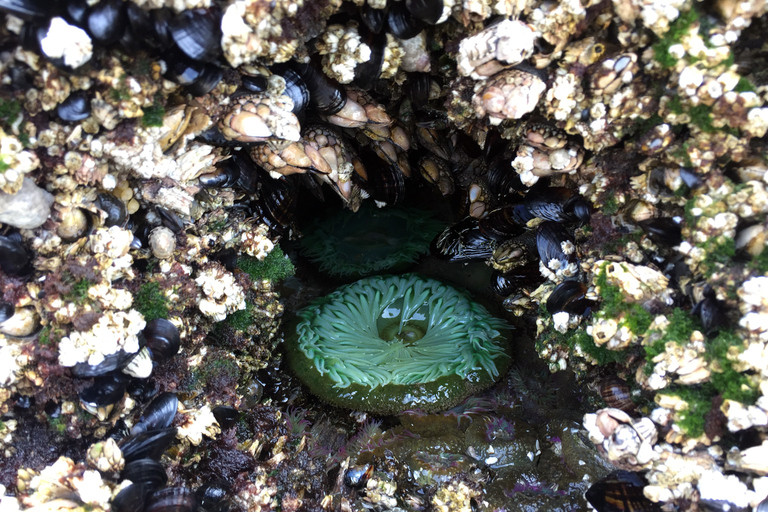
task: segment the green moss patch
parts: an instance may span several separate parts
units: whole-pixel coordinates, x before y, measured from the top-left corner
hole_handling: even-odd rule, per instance
[[[253,257],[247,256],[240,257],[237,264],[238,268],[248,274],[253,281],[260,281],[265,279],[271,281],[280,281],[295,273],[295,268],[290,260],[283,252],[277,244],[262,262]]]
[[[674,68],[678,60],[669,51],[670,47],[681,42],[683,37],[687,34],[690,28],[699,18],[698,13],[693,9],[683,13],[671,24],[669,29],[657,43],[653,45],[654,59],[664,67],[669,69]]]
[[[161,318],[167,318],[169,313],[168,301],[157,282],[149,281],[141,285],[135,297],[134,304],[134,308],[142,314],[147,322]]]

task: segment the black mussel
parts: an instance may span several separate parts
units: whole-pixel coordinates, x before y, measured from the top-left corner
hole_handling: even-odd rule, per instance
[[[423,22],[409,12],[404,2],[394,2],[390,5],[387,17],[387,21],[389,32],[396,37],[400,39],[410,39],[416,36],[424,29],[425,25]]]
[[[405,196],[405,178],[401,170],[394,165],[382,163],[378,165],[371,165],[367,166],[367,179],[363,188],[368,192],[373,199],[384,202],[388,204],[393,204],[401,202]]]
[[[155,36],[155,32],[154,21],[149,12],[132,2],[127,2],[126,7],[126,14],[128,23],[126,29],[130,29],[133,35],[145,44],[151,44]]]
[[[4,322],[10,318],[14,315],[15,309],[14,305],[8,302],[0,301],[0,323]]]
[[[526,231],[525,224],[528,220],[524,205],[509,205],[494,210],[490,212],[477,223],[481,232],[488,237],[498,241],[501,241],[521,235]]]
[[[145,431],[152,430],[162,429],[170,427],[177,412],[179,400],[174,393],[166,392],[157,396],[144,410],[139,420],[131,429],[131,434],[137,434]]]
[[[120,475],[122,479],[129,480],[135,484],[143,485],[146,493],[155,491],[162,488],[167,483],[168,479],[166,472],[162,464],[157,461],[150,458],[143,458],[134,460],[126,464]]]
[[[682,234],[680,225],[671,218],[667,217],[649,219],[638,223],[639,225],[652,241],[658,244],[673,247],[682,244]]]
[[[185,59],[176,59],[171,65],[169,71],[170,78],[186,88],[189,93],[197,97],[206,95],[221,81],[223,74],[221,68],[211,63],[192,62]]]
[[[292,180],[285,177],[278,179],[272,179],[265,171],[257,168],[261,190],[258,200],[254,205],[256,212],[272,231],[283,232],[287,230],[293,222],[297,198],[297,191]]]
[[[498,244],[492,254],[494,267],[508,273],[513,271],[518,268],[532,264],[536,262],[537,244],[536,234],[532,231],[528,231],[518,236],[507,240]]]
[[[290,97],[294,102],[293,113],[298,115],[299,113],[304,111],[310,102],[310,92],[306,84],[298,73],[292,69],[287,68],[280,73],[286,83],[284,95],[285,94]]]
[[[87,0],[69,0],[65,2],[65,17],[69,22],[81,27],[86,25],[87,21],[87,13],[89,5]]]
[[[91,112],[91,105],[89,97],[85,91],[76,91],[71,94],[61,103],[57,106],[57,114],[62,121],[71,122],[76,122],[87,118]]]
[[[524,203],[532,216],[542,218],[546,220],[565,222],[574,221],[588,222],[591,214],[589,203],[571,189],[562,187],[549,187],[538,189],[532,189],[526,196]]]
[[[184,231],[184,222],[176,213],[166,208],[158,206],[156,207],[156,211],[161,221],[162,225],[168,228],[176,234],[178,234]]]
[[[26,340],[34,338],[42,329],[41,319],[35,308],[28,306],[23,307],[14,308],[13,313],[4,321],[0,325],[0,334],[4,334],[9,337]]]
[[[169,25],[171,20],[175,15],[174,11],[167,7],[150,10],[150,19],[152,26],[153,39],[159,49],[165,50],[172,47],[174,43],[170,32]]]
[[[146,501],[144,512],[196,512],[198,505],[197,501],[191,489],[183,487],[166,487],[149,495]]]
[[[644,496],[643,489],[647,482],[637,473],[622,470],[618,470],[611,473],[591,486],[587,491],[585,495],[586,500],[594,507],[597,512],[651,512],[662,511],[659,506]]]
[[[426,104],[429,101],[432,84],[431,76],[427,73],[415,72],[407,74],[407,79],[405,86],[409,97],[414,106],[418,106]]]
[[[536,244],[540,260],[550,269],[554,271],[553,266],[553,260],[558,260],[559,264],[558,269],[563,269],[571,263],[576,261],[575,245],[570,236],[560,223],[552,221],[545,221],[538,226],[536,234]],[[573,250],[566,251],[563,246],[568,247]]]
[[[344,474],[344,482],[348,487],[357,488],[363,488],[366,484],[372,475],[375,467],[371,464],[364,464],[355,466],[349,467]]]
[[[40,42],[46,37],[50,23],[49,21],[43,22],[34,21],[32,22],[28,22],[23,25],[19,38],[21,46],[26,50],[44,55],[48,59],[53,61],[55,66],[59,66],[63,65],[63,58],[57,59],[50,59],[42,50]]]
[[[603,400],[608,407],[619,409],[628,413],[633,413],[637,407],[631,397],[630,389],[626,381],[614,375],[611,375],[600,380],[598,384],[598,390]]]
[[[369,32],[363,35],[363,42],[368,45],[371,51],[370,57],[367,61],[356,66],[355,71],[354,84],[360,88],[366,90],[372,89],[381,72],[386,45],[386,37],[384,33],[376,34]]]
[[[386,21],[386,9],[376,9],[372,7],[366,2],[360,9],[360,16],[365,26],[372,32],[377,34],[383,31]]]
[[[241,81],[242,87],[248,91],[258,93],[264,92],[267,90],[269,82],[267,77],[263,75],[241,75]]]
[[[95,42],[105,45],[111,44],[117,42],[122,35],[128,21],[125,9],[125,3],[121,0],[103,0],[91,7],[86,16],[86,26],[89,33]]]
[[[101,421],[105,421],[112,409],[112,406],[121,400],[124,396],[130,377],[120,372],[112,372],[110,374],[95,378],[93,384],[79,393],[79,397],[84,408],[89,412],[99,417]]]
[[[492,194],[502,203],[507,203],[514,202],[519,196],[518,192],[524,191],[528,188],[522,182],[519,175],[511,165],[512,158],[499,158],[492,162],[488,169],[487,176],[488,186]]]
[[[123,419],[118,419],[113,427],[106,432],[105,439],[110,438],[119,443],[119,442],[130,434],[129,428],[128,427]]]
[[[176,326],[167,319],[156,319],[149,322],[142,333],[153,360],[157,364],[161,364],[170,359],[180,350],[180,334]]]
[[[435,25],[443,15],[443,0],[405,0],[405,4],[409,12],[414,16],[420,20],[431,25]]]
[[[222,405],[214,408],[212,412],[222,429],[230,428],[235,425],[239,417],[239,412],[233,406]]]
[[[31,272],[30,257],[26,250],[20,241],[10,236],[4,236],[0,235],[0,269],[6,275],[18,277],[27,275]]]
[[[431,253],[436,257],[451,262],[459,262],[486,259],[490,257],[497,245],[496,241],[485,236],[479,229],[477,218],[467,217],[454,225],[447,228],[433,240],[431,247]]]
[[[680,176],[686,186],[693,190],[703,185],[703,181],[693,169],[685,167],[681,167],[679,171],[680,171]]]
[[[557,285],[550,295],[546,303],[547,311],[553,314],[562,311],[576,315],[583,315],[590,307],[594,305],[594,301],[588,299],[586,295],[588,288],[586,284],[576,281],[564,281]]]
[[[700,318],[705,334],[709,337],[715,336],[720,329],[728,326],[729,322],[726,313],[725,306],[725,302],[716,298],[714,291],[711,288],[706,291],[703,299],[695,305],[691,312]]]
[[[215,61],[221,53],[221,15],[217,9],[189,9],[182,12],[168,22],[168,29],[173,40],[181,51],[188,57],[196,61],[209,62]]]
[[[139,51],[144,48],[145,40],[136,35],[132,28],[130,24],[127,24],[119,40],[118,39],[118,44],[126,50],[133,52]]]
[[[317,69],[314,64],[296,63],[294,68],[306,85],[310,93],[310,106],[321,115],[333,115],[340,111],[346,103],[346,91],[343,86],[323,73],[322,71]]]
[[[50,16],[51,12],[51,4],[50,0],[0,0],[0,11],[8,13],[25,19]]]
[[[213,255],[213,259],[221,263],[229,272],[234,272],[237,267],[238,257],[237,251],[231,248],[227,248],[229,249],[224,249],[218,252]]]
[[[234,186],[238,182],[240,175],[239,167],[230,159],[217,166],[213,172],[202,174],[198,177],[199,182],[203,187],[212,188],[226,188]]]
[[[145,486],[141,484],[134,483],[122,489],[111,501],[111,509],[115,512],[135,512],[144,510],[144,505],[148,492]]]
[[[494,293],[501,296],[506,297],[514,293],[520,288],[524,287],[535,286],[542,282],[544,278],[539,271],[539,265],[538,261],[532,261],[524,265],[513,269],[507,272],[494,271],[491,278],[491,283]]]
[[[761,501],[755,509],[755,512],[768,512],[768,498],[765,498],[765,499]]]
[[[124,438],[120,443],[120,448],[127,463],[138,459],[149,458],[157,460],[173,442],[175,439],[177,430],[174,426],[170,428],[143,432],[138,434],[132,434]]]
[[[85,363],[78,363],[70,369],[74,376],[83,378],[99,376],[106,374],[127,364],[137,355],[133,353],[128,353],[120,349],[118,352],[105,356],[103,361],[97,365],[92,365]]]
[[[104,223],[104,227],[120,226],[125,222],[127,214],[126,206],[123,201],[111,194],[107,193],[99,193],[95,204],[98,208],[107,214]]]
[[[223,480],[217,480],[205,483],[196,489],[194,494],[200,506],[207,512],[223,512],[228,506],[225,500],[230,489],[229,484]]]

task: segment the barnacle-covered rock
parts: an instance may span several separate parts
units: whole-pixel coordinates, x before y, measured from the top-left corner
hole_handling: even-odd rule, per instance
[[[72,367],[79,363],[86,363],[94,367],[104,361],[105,357],[116,353],[121,350],[127,353],[136,353],[139,349],[139,342],[138,335],[146,325],[144,318],[138,311],[132,309],[128,312],[118,311],[108,311],[102,315],[93,327],[87,331],[74,331],[60,340],[58,349],[59,353],[58,362],[63,366]]]
[[[457,65],[459,73],[463,76],[470,76],[476,79],[482,79],[495,74],[505,67],[516,65],[528,58],[533,52],[535,40],[535,32],[523,22],[518,20],[505,20],[490,26],[473,36],[464,39],[460,44]]]
[[[206,404],[202,407],[187,414],[185,420],[179,426],[177,432],[177,438],[181,439],[185,439],[195,446],[198,446],[202,441],[203,436],[214,439],[221,431],[217,421],[209,405]]]
[[[235,280],[232,274],[219,264],[211,262],[198,272],[195,282],[201,289],[202,295],[198,302],[198,307],[202,313],[215,321],[222,321],[230,314],[236,311],[246,309],[245,296],[242,287]]]
[[[472,101],[477,117],[482,118],[487,117],[492,125],[497,125],[506,119],[518,119],[533,110],[546,89],[545,83],[536,75],[522,70],[513,69],[503,71],[493,76],[485,82],[478,83]]]
[[[323,71],[329,76],[344,84],[352,82],[355,76],[355,68],[358,64],[366,62],[371,58],[371,48],[362,41],[355,22],[351,22],[346,25],[329,25],[316,44],[319,54],[323,56]]]
[[[655,426],[649,418],[633,419],[625,412],[615,408],[600,409],[596,413],[584,415],[584,425],[589,433],[590,440],[601,448],[602,452],[611,461],[617,464],[627,464],[636,469],[646,468],[657,456],[653,449],[657,439],[658,434]]]

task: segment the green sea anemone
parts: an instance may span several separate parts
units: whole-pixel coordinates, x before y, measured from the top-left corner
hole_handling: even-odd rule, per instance
[[[444,227],[427,212],[419,209],[400,206],[375,207],[366,203],[356,213],[346,209],[337,211],[331,216],[316,220],[305,230],[306,234],[301,241],[302,252],[325,273],[338,277],[361,277],[377,273],[402,271],[421,255],[428,252],[430,242]]]
[[[436,280],[413,274],[400,276],[379,276],[366,278],[342,287],[300,311],[289,325],[286,338],[289,360],[294,371],[315,395],[337,406],[388,415],[408,409],[420,409],[431,412],[449,408],[470,395],[493,384],[507,370],[510,360],[503,332],[508,329],[507,323],[493,317],[486,309],[461,292]]]

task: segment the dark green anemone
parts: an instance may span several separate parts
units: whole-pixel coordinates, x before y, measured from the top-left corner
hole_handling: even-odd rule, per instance
[[[337,406],[389,415],[408,409],[420,409],[431,412],[449,408],[470,395],[493,384],[507,370],[510,360],[503,334],[509,327],[463,293],[436,280],[413,274],[400,276],[379,276],[366,278],[342,287],[300,311],[289,325],[286,338],[289,360],[294,371],[315,395]]]
[[[307,228],[301,242],[302,252],[324,272],[332,276],[343,277],[359,277],[389,271],[402,271],[408,265],[416,261],[419,256],[428,252],[430,242],[443,228],[442,224],[431,217],[429,213],[419,209],[400,206],[390,206],[379,208],[365,202],[356,213],[346,209],[339,210],[329,217],[324,217],[315,221]]]

